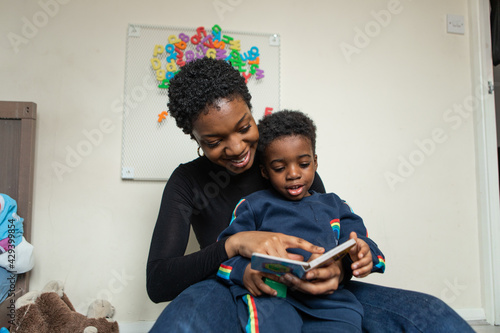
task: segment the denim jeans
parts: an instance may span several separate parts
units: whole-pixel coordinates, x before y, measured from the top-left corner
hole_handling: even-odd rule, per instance
[[[363,331],[375,333],[382,332],[404,332],[408,333],[417,332],[458,332],[463,333],[474,332],[470,326],[453,310],[438,298],[421,293],[352,281],[344,286],[353,293],[363,305],[364,312],[363,325]],[[232,296],[228,288],[214,279],[207,279],[188,288],[169,304],[158,318],[150,333],[165,332],[184,332],[188,333],[199,332],[241,332],[237,314],[237,309]],[[311,327],[311,331],[318,331]]]
[[[443,333],[447,332],[474,333],[474,331],[467,322],[445,303],[436,297],[422,293],[411,291],[380,286],[356,281],[350,281],[344,287],[351,291],[359,300],[363,307],[364,312],[363,323],[363,331],[372,333],[393,332],[404,332],[408,333],[419,332],[430,332]]]
[[[213,278],[202,281],[191,286],[185,290],[170,303],[161,314],[149,333],[158,332],[174,332],[178,333],[215,332],[241,332],[237,314],[237,308],[228,287],[220,283]]]

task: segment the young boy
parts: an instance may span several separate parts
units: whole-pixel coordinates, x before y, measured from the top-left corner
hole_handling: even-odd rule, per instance
[[[366,229],[361,218],[353,213],[349,206],[334,193],[322,194],[309,190],[314,179],[317,166],[317,157],[315,153],[316,127],[310,118],[297,111],[280,111],[263,118],[258,125],[260,136],[258,149],[261,156],[261,170],[263,177],[269,180],[272,188],[254,193],[242,199],[235,208],[230,226],[220,235],[219,239],[243,231],[253,230],[279,232],[302,238],[316,245],[324,247],[327,251],[351,238],[355,239],[356,243],[344,260],[351,260],[354,274],[360,278],[372,272],[383,272],[385,268],[384,256],[373,241],[368,238]],[[355,296],[341,286],[330,295],[311,295],[289,289],[285,298],[264,296],[255,298],[265,293],[275,297],[278,293],[266,284],[258,283],[268,275],[251,269],[249,259],[237,255],[223,263],[219,270],[218,277],[229,285],[238,305],[238,313],[243,330],[250,332],[303,332],[323,330],[330,332],[361,332],[362,308]],[[294,254],[303,256],[306,262],[311,254],[295,248]]]

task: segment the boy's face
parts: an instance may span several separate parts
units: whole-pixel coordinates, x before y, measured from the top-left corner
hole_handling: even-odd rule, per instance
[[[303,136],[298,135],[281,137],[271,142],[266,150],[261,167],[261,171],[264,178],[269,179],[273,187],[288,200],[301,200],[302,198],[311,195],[308,191],[313,182],[317,165],[317,157],[313,152],[311,143],[309,139]]]

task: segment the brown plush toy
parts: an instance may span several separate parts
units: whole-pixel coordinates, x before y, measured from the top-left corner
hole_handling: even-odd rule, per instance
[[[16,302],[16,316],[10,332],[15,333],[35,332],[44,333],[119,333],[118,323],[110,319],[114,313],[114,309],[109,302],[102,300],[96,300],[90,306],[87,316],[76,312],[68,297],[63,290],[63,283],[56,281],[50,281],[41,292],[33,291],[27,293],[19,298]]]

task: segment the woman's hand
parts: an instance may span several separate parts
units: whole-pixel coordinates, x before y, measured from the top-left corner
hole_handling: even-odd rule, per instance
[[[256,231],[246,231],[234,234],[227,239],[225,244],[226,252],[229,258],[239,255],[250,258],[254,252],[276,256],[284,258],[290,258],[290,253],[286,252],[288,248],[299,248],[314,254],[321,254],[324,252],[324,248],[316,246],[300,238],[279,233]]]
[[[316,295],[325,294],[331,294],[336,291],[343,277],[342,264],[341,260],[337,260],[332,262],[326,266],[314,269],[306,273],[305,279],[300,279],[290,273],[280,278],[279,282],[281,282],[304,293]]]

